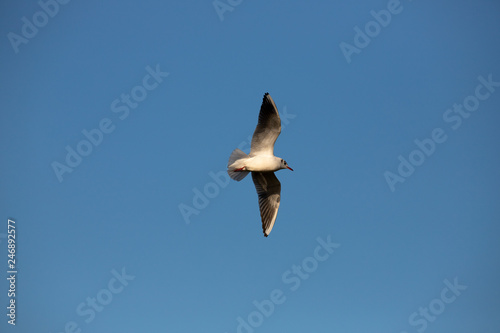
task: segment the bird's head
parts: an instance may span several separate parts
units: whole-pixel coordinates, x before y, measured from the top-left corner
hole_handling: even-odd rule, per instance
[[[288,166],[287,162],[283,159],[281,159],[281,169],[288,169],[292,171],[294,170],[292,168]]]

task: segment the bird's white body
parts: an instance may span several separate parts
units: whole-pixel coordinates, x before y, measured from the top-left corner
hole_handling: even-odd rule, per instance
[[[256,171],[263,172],[273,172],[282,169],[282,159],[278,157],[269,155],[259,155],[253,156],[249,155],[248,157],[239,159],[229,166],[230,169],[241,169],[241,171],[248,171],[252,172]]]

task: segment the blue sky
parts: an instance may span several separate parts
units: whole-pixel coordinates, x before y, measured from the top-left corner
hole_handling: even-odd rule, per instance
[[[7,277],[7,219],[14,218],[17,227],[16,328],[7,323],[8,280],[0,281],[1,332],[364,332],[499,332],[500,272],[499,138],[500,104],[500,5],[495,1],[391,1],[333,2],[220,0],[217,11],[212,1],[176,2],[152,1],[40,1],[2,1],[1,9],[0,149],[3,157],[0,166],[0,241],[3,276]],[[263,93],[269,91],[282,115],[283,129],[274,150],[295,170],[276,173],[282,184],[281,208],[270,237],[263,238],[255,189],[250,178],[230,183],[224,173],[229,155],[238,145],[246,146],[256,124]]]

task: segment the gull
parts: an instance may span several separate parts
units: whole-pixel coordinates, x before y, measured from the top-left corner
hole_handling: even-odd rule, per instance
[[[274,145],[281,131],[281,120],[276,106],[269,93],[265,93],[258,118],[258,122],[252,138],[250,154],[247,154],[237,148],[231,154],[228,163],[228,173],[231,178],[237,181],[242,181],[251,171],[253,181],[257,192],[263,231],[265,238],[269,235],[275,223],[280,203],[281,184],[273,172],[283,169],[287,169],[292,170],[284,159],[274,156]]]

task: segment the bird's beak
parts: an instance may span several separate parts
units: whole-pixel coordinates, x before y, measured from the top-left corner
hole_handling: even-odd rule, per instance
[[[294,171],[293,169],[288,166],[286,166],[289,170]]]

